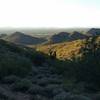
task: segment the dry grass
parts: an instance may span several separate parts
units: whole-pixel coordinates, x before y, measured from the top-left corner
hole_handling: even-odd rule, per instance
[[[76,40],[78,41],[68,42],[61,43],[49,45],[39,46],[37,47],[37,51],[40,51],[46,54],[49,54],[50,49],[52,51],[56,51],[56,57],[59,59],[70,59],[74,56],[80,56],[81,54],[80,50],[81,48],[84,44],[84,42],[83,44],[84,40]]]

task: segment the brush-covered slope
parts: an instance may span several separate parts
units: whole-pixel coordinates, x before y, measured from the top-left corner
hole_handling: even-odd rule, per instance
[[[42,38],[33,37],[29,35],[27,35],[23,33],[19,32],[16,32],[4,38],[4,40],[10,41],[10,42],[23,45],[29,45],[40,44],[46,41],[46,39]]]
[[[63,60],[68,59],[72,59],[73,57],[77,57],[82,56],[83,53],[81,49],[84,47],[87,39],[84,39],[80,40],[76,40],[71,42],[67,42],[54,44],[48,45],[44,45],[37,47],[37,50],[45,53],[49,55],[50,55],[50,53],[51,51],[53,55],[56,51],[56,57],[59,59],[65,59]],[[98,46],[100,42],[100,37],[98,37],[96,41],[98,42]],[[89,37],[88,39],[90,39]]]
[[[0,100],[52,100],[50,99],[55,100],[56,96],[55,92],[51,92],[54,91],[56,88],[56,91],[63,90],[60,92],[64,92],[63,87],[61,87],[62,83],[62,76],[57,74],[58,73],[54,72],[53,67],[49,67],[48,63],[44,65],[45,58],[43,58],[43,55],[39,53],[38,53],[33,49],[27,47],[16,45],[12,43],[7,42],[3,40],[0,40]],[[43,66],[42,64],[43,62]]]
[[[24,76],[25,75],[26,77],[27,73],[31,71],[32,63],[31,58],[33,54],[34,56],[35,52],[32,48],[32,50],[29,48],[22,46],[16,45],[12,43],[10,43],[0,39],[0,77],[12,74],[20,76]]]

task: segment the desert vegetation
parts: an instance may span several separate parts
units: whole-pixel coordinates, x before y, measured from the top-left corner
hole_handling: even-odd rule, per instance
[[[100,98],[100,78],[99,80],[100,75],[99,70],[100,72],[100,60],[99,62],[100,54],[100,36],[96,35],[94,36],[89,36],[89,37],[71,41],[67,42],[65,41],[61,43],[54,43],[48,44],[50,43],[40,45],[32,46],[28,46],[17,44],[0,39],[0,99],[3,100],[99,100]]]

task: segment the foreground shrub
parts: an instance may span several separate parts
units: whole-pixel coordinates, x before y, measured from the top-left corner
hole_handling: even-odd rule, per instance
[[[13,84],[12,87],[13,90],[16,91],[26,92],[32,85],[32,82],[29,80],[27,79],[23,79]]]
[[[40,66],[44,63],[46,58],[45,57],[43,54],[39,53],[38,52],[35,56],[34,54],[33,62],[36,66]]]
[[[2,77],[10,75],[14,75],[22,77],[27,75],[31,70],[32,66],[31,61],[27,58],[23,56],[21,56],[17,54],[10,52],[4,54],[0,54],[0,77]]]
[[[14,75],[9,75],[11,76],[6,76],[2,79],[2,83],[11,84],[16,82],[20,80],[20,78]]]

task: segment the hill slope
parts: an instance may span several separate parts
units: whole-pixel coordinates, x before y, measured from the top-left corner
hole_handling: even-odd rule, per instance
[[[60,88],[62,90],[61,93],[62,91],[61,95],[64,91],[67,94],[62,86],[62,75],[59,75],[55,72],[54,71],[53,67],[50,67],[50,66],[46,64],[47,65],[40,65],[40,59],[43,64],[44,62],[42,61],[46,58],[43,59],[42,55],[39,54],[41,53],[34,52],[36,51],[32,49],[27,47],[16,45],[12,43],[7,42],[3,40],[0,40],[0,100],[49,100],[53,99],[55,100],[56,96],[55,92],[52,92],[56,89],[59,93]],[[40,66],[35,65],[36,61],[39,65]],[[41,58],[42,56],[42,60]]]
[[[29,35],[27,35],[23,33],[19,32],[16,32],[10,35],[5,37],[4,40],[9,41],[13,43],[24,45],[28,45],[41,44],[41,43],[46,41],[46,39],[42,38],[33,37]]]
[[[51,43],[57,43],[69,40],[69,38],[68,37],[70,33],[65,32],[61,32],[57,34],[52,36],[51,37],[50,39]]]
[[[50,43],[59,43],[67,41],[71,41],[81,39],[85,39],[87,36],[83,34],[82,34],[79,32],[75,31],[71,33],[63,32],[61,32],[55,35],[52,35],[50,39],[49,38]]]
[[[37,50],[45,53],[49,55],[51,51],[52,53],[55,52],[56,52],[56,57],[59,59],[70,59],[74,56],[79,57],[77,56],[82,56],[82,53],[84,52],[81,51],[82,47],[86,46],[85,45],[86,39],[82,39],[84,40],[76,40],[71,42],[67,42],[54,44],[48,45],[44,45],[37,47]],[[98,44],[99,46],[100,41],[100,37],[97,38]]]
[[[80,33],[81,32],[74,31],[69,37],[71,42],[73,40],[83,39],[87,38],[87,35]]]

